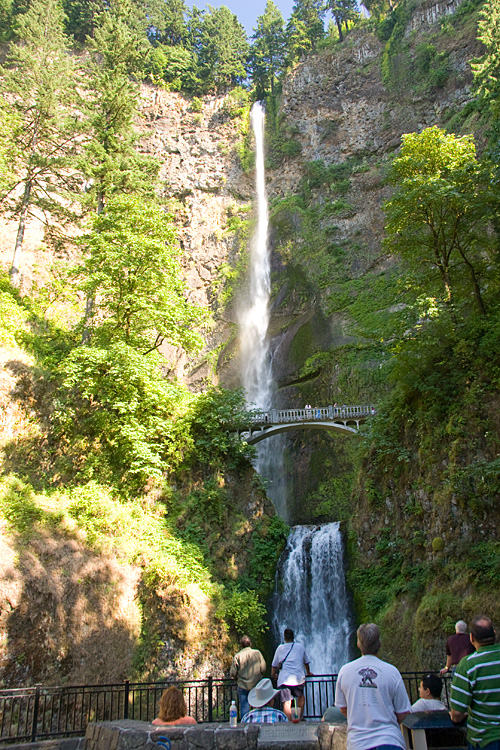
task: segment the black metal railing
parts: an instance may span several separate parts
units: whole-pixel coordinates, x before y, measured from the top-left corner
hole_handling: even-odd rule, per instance
[[[181,680],[145,683],[135,683],[128,681],[118,684],[47,687],[39,686],[24,689],[0,690],[0,742],[35,741],[58,737],[84,736],[88,722],[130,719],[149,722],[157,715],[158,703],[162,693],[169,685],[174,684],[183,691],[189,714],[199,722],[228,721],[231,700],[237,700],[237,689],[234,680],[209,677],[202,680]],[[334,705],[334,697],[337,674],[328,674],[307,679],[305,687],[306,702],[304,716],[311,720],[319,720],[328,706]],[[421,672],[406,672],[402,674],[411,703],[418,698],[418,687],[422,676]],[[448,704],[449,686],[449,677],[444,680],[443,700]]]

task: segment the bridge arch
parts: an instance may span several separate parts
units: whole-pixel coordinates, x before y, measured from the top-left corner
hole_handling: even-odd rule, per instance
[[[273,435],[296,429],[322,429],[347,434],[356,434],[359,429],[359,425],[375,413],[375,406],[345,406],[311,407],[300,409],[274,410],[255,412],[247,429],[239,430],[238,434],[250,444],[255,444]]]
[[[359,427],[337,422],[309,422],[305,421],[300,423],[295,422],[269,426],[268,428],[256,429],[251,432],[241,433],[241,436],[245,438],[247,443],[251,444],[255,444],[267,438],[277,434],[292,430],[303,429],[327,430],[347,434],[356,434]]]

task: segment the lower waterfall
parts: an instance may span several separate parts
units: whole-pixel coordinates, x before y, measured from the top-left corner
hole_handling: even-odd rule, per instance
[[[282,641],[284,628],[289,627],[294,631],[295,639],[303,644],[310,659],[310,669],[316,675],[337,673],[339,668],[350,659],[350,638],[353,628],[345,582],[343,559],[343,546],[339,523],[330,523],[319,526],[293,526],[288,538],[287,546],[280,559],[277,571],[277,590],[272,599],[273,635],[277,644]]]

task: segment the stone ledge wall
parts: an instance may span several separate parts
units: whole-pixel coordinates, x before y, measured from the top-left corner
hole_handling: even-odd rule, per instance
[[[278,741],[266,742],[260,737],[260,726],[255,724],[239,725],[235,728],[230,728],[225,724],[218,723],[197,725],[157,727],[143,722],[121,721],[88,724],[84,750],[160,750],[161,746],[157,744],[161,737],[167,737],[171,743],[171,750],[346,750],[346,725],[333,725],[325,723],[318,723],[316,731],[317,740],[311,741],[302,740],[282,742]]]

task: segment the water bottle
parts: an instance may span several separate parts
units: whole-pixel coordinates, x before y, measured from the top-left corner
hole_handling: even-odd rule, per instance
[[[237,709],[236,704],[234,699],[231,703],[229,711],[229,723],[230,727],[236,727],[237,725]]]

